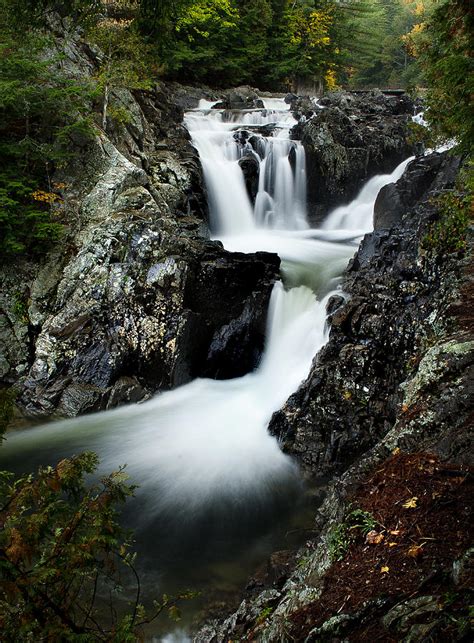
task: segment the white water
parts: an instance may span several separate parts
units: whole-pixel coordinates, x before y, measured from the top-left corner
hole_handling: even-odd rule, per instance
[[[369,180],[360,192],[356,199],[349,204],[340,206],[331,212],[324,222],[322,227],[326,230],[347,230],[354,234],[361,235],[371,230],[373,221],[373,209],[376,198],[381,188],[387,184],[395,182],[401,177],[407,165],[415,157],[411,157],[398,165],[392,173],[383,175],[378,175]]]
[[[246,252],[265,250],[278,253],[282,259],[283,272],[289,284],[309,284],[313,291],[303,285],[285,290],[280,282],[275,285],[269,310],[266,348],[259,368],[245,377],[224,381],[199,379],[173,391],[160,394],[148,402],[107,412],[59,422],[10,435],[1,457],[22,453],[31,460],[34,452],[42,462],[46,453],[54,459],[85,449],[97,450],[105,472],[126,463],[131,476],[140,486],[139,494],[146,500],[144,519],[151,520],[163,510],[173,510],[190,516],[216,500],[238,503],[250,496],[264,503],[281,481],[298,478],[295,464],[280,451],[276,441],[266,431],[272,412],[280,408],[308,373],[313,357],[327,339],[325,324],[326,302],[355,247],[351,240],[370,230],[373,204],[381,186],[401,176],[408,161],[400,165],[392,174],[376,177],[368,182],[354,202],[331,213],[321,230],[309,230],[306,218],[306,195],[304,153],[302,146],[289,140],[288,124],[292,118],[282,99],[272,99],[265,109],[231,114],[231,128],[222,110],[210,110],[211,102],[187,114],[185,120],[203,164],[213,220],[219,231],[216,235],[228,249]],[[263,209],[258,203],[253,207],[247,194],[238,160],[251,144],[234,138],[235,122],[245,118],[247,127],[265,120],[276,124],[275,136],[265,138],[258,134],[254,144],[261,153],[259,157],[261,176],[257,200],[267,199],[272,215],[262,216]],[[296,151],[293,169],[287,159],[292,147]]]
[[[300,144],[289,140],[289,128],[296,122],[281,99],[266,100],[265,109],[241,112],[214,111],[209,101],[186,115],[185,122],[201,158],[209,199],[212,233],[230,250],[249,252],[264,250],[280,254],[283,274],[289,289],[277,282],[271,295],[265,352],[257,370],[241,378],[223,381],[199,379],[170,392],[161,393],[147,403],[51,424],[10,435],[0,454],[3,460],[16,459],[26,469],[87,449],[95,450],[101,458],[101,471],[110,472],[126,462],[130,476],[139,486],[139,511],[134,511],[132,527],[149,526],[156,520],[179,522],[179,537],[190,537],[192,521],[217,506],[220,524],[211,521],[214,531],[229,522],[227,541],[232,535],[231,513],[240,520],[245,511],[251,524],[259,522],[265,508],[280,499],[289,504],[299,488],[299,473],[293,461],[281,452],[276,440],[266,430],[272,415],[307,376],[314,356],[327,340],[325,305],[360,237],[372,228],[372,210],[379,188],[401,176],[408,160],[391,174],[372,178],[353,202],[332,212],[320,230],[309,229],[306,217],[306,172],[304,150]],[[238,160],[247,153],[256,156],[261,171],[255,206],[250,202]],[[274,123],[273,136],[262,136],[257,128]],[[148,547],[167,552],[162,545],[154,541]],[[251,135],[233,137],[242,128]]]

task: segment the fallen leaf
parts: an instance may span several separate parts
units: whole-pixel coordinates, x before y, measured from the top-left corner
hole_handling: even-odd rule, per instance
[[[366,539],[366,543],[371,544],[378,544],[382,542],[384,538],[384,535],[374,530],[372,530],[367,533]]]
[[[398,535],[400,534],[400,530],[391,530],[389,533],[392,535]]]
[[[392,455],[398,455],[400,452],[401,451],[399,447],[395,448],[392,452]]]
[[[397,545],[399,543],[393,542],[389,542],[388,545],[389,547],[393,547]]]
[[[418,497],[412,497],[403,504],[402,506],[407,509],[411,508],[415,508],[417,507],[417,503]]]
[[[413,545],[408,549],[407,554],[410,557],[414,558],[418,558],[422,555],[423,551],[422,549],[423,545]]]
[[[382,566],[380,572],[381,573],[389,573],[389,567],[387,566]]]

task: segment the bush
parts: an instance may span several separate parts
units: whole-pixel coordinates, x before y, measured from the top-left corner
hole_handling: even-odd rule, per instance
[[[41,468],[36,477],[29,475],[12,482],[11,474],[0,472],[0,519],[2,526],[0,534],[0,626],[3,641],[41,640],[62,641],[135,641],[142,637],[141,628],[166,610],[172,618],[179,617],[176,601],[192,596],[187,593],[175,598],[163,597],[162,602],[155,602],[153,610],[148,615],[140,602],[140,583],[134,568],[134,556],[130,550],[130,540],[119,525],[116,507],[132,494],[134,487],[127,484],[127,477],[122,470],[101,479],[100,483],[87,488],[83,477],[94,472],[97,465],[97,455],[86,453],[71,459],[62,460],[56,467]],[[128,609],[120,608],[118,599],[124,588],[124,580],[135,596]],[[107,601],[98,597],[111,596]]]

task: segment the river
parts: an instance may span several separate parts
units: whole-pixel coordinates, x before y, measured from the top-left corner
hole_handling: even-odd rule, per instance
[[[305,524],[306,510],[312,507],[295,462],[282,453],[276,440],[266,431],[271,416],[307,376],[313,359],[328,337],[325,312],[328,299],[339,287],[341,274],[363,234],[371,230],[373,206],[380,187],[399,178],[408,161],[398,166],[392,174],[372,178],[353,202],[329,213],[320,229],[311,229],[307,221],[305,152],[300,142],[290,140],[290,129],[296,122],[282,99],[264,99],[265,109],[238,111],[215,110],[206,100],[185,115],[185,123],[201,159],[208,196],[212,237],[222,242],[228,251],[251,252],[263,250],[280,254],[282,280],[275,284],[269,305],[265,351],[257,369],[241,378],[221,381],[199,379],[169,392],[160,393],[145,403],[53,423],[11,434],[0,453],[2,466],[27,471],[84,450],[95,450],[101,459],[100,473],[107,473],[124,464],[138,491],[125,513],[126,525],[136,530],[141,572],[148,592],[157,595],[189,586],[203,591],[205,598],[189,609],[183,630],[164,635],[171,626],[156,629],[157,640],[186,640],[186,625],[205,602],[234,593],[271,551],[295,545],[295,539],[286,535]],[[259,174],[255,204],[249,198],[239,161],[244,156],[258,162]]]

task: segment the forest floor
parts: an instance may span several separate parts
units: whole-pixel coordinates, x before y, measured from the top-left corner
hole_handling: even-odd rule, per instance
[[[456,576],[452,560],[458,560],[469,547],[472,522],[473,471],[468,466],[441,462],[437,456],[424,453],[406,454],[396,453],[362,483],[358,491],[350,500],[353,508],[366,512],[366,524],[369,514],[375,523],[369,531],[361,526],[348,525],[336,546],[348,548],[342,559],[335,561],[325,576],[325,588],[319,600],[294,613],[291,619],[291,636],[296,640],[303,640],[312,629],[321,625],[332,615],[340,613],[351,614],[370,607],[370,623],[364,624],[365,618],[360,619],[360,626],[351,632],[351,641],[399,641],[374,618],[378,606],[371,603],[383,596],[379,606],[381,615],[404,601],[422,597],[428,599],[417,603],[417,610],[424,609],[430,628],[438,627],[437,640],[450,640],[452,631],[468,627],[469,588],[473,581],[473,569],[464,569]],[[433,620],[433,613],[437,613],[439,618]]]

